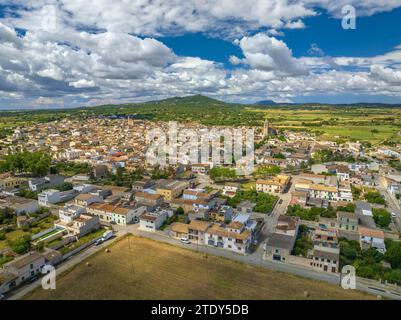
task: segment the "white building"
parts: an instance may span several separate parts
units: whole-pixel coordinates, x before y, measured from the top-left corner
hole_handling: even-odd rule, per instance
[[[84,214],[80,214],[80,215],[66,221],[62,220],[55,222],[55,227],[61,228],[66,230],[70,234],[78,237],[82,237],[90,232],[99,228],[100,226],[100,222],[99,217],[91,215]]]
[[[39,205],[44,206],[48,206],[62,202],[65,202],[74,198],[76,194],[77,194],[75,190],[61,191],[54,189],[43,190],[39,195],[38,193],[38,199]]]
[[[68,223],[73,221],[74,219],[78,217],[82,214],[86,213],[86,209],[83,207],[75,205],[67,204],[63,207],[63,208],[59,210],[59,216],[60,220]]]
[[[160,228],[164,223],[168,217],[167,212],[163,211],[157,211],[155,212],[148,212],[141,215],[139,219],[140,220],[139,229],[146,231],[154,232]]]
[[[230,197],[234,197],[238,190],[239,192],[240,188],[240,184],[238,183],[226,183],[223,189],[223,195],[229,196]]]
[[[386,249],[384,240],[385,236],[383,231],[381,230],[362,227],[360,226],[358,229],[361,248],[364,249],[371,247],[375,248],[378,252],[385,253]]]
[[[41,273],[42,268],[45,264],[45,259],[40,253],[36,252],[30,252],[30,253],[23,255],[8,263],[3,266],[4,273],[0,273],[0,276],[5,274],[8,275],[7,283],[5,283],[5,286],[0,283],[0,289],[4,293],[17,286],[25,282],[36,275]]]
[[[61,192],[58,190],[53,189],[49,189],[44,191],[38,195],[38,199],[39,205],[43,206],[47,206],[61,202]]]
[[[235,252],[245,254],[248,250],[252,240],[252,234],[250,230],[246,229],[244,224],[235,221],[227,225],[214,224],[206,230],[204,236],[204,240],[206,245],[218,247]]]
[[[0,195],[0,207],[1,209],[8,208],[14,210],[17,215],[19,215],[24,212],[29,214],[34,213],[36,213],[39,209],[38,201],[24,198],[23,197],[4,195]]]

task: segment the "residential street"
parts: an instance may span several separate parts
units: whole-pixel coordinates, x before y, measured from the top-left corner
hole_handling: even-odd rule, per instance
[[[93,254],[103,249],[126,234],[131,233],[134,235],[162,242],[203,253],[222,257],[253,265],[262,267],[281,272],[288,273],[315,280],[324,281],[336,285],[340,285],[340,276],[337,274],[333,274],[318,272],[298,266],[284,263],[262,260],[263,246],[261,243],[253,254],[244,255],[238,254],[222,249],[201,245],[195,243],[187,244],[182,244],[179,240],[171,238],[162,232],[157,232],[153,233],[139,230],[137,224],[124,227],[115,226],[116,232],[115,237],[99,246],[92,246],[61,264],[56,269],[58,275],[86,259]],[[401,294],[389,291],[385,292],[374,289],[372,282],[366,281],[357,281],[357,287],[359,290],[373,294],[379,294],[384,297],[401,300]],[[17,300],[22,298],[28,293],[41,286],[41,278],[33,283],[24,286],[14,291],[11,295],[6,298],[9,300]]]
[[[102,250],[109,245],[117,240],[126,234],[123,232],[117,232],[113,238],[105,242],[98,246],[93,245],[74,256],[68,259],[58,266],[56,268],[56,274],[60,274],[76,265],[95,253]],[[30,284],[25,285],[13,291],[11,295],[6,297],[8,301],[9,300],[16,300],[21,299],[27,294],[32,291],[41,286],[42,277],[36,281]]]

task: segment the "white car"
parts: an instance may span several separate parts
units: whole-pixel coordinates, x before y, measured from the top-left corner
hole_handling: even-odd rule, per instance
[[[4,300],[5,299],[5,295],[1,294],[0,295],[0,300]]]
[[[392,218],[396,218],[397,217],[396,213],[392,212],[391,213]]]
[[[189,244],[192,242],[188,241],[190,240],[186,238],[182,238],[180,239],[181,243],[185,244]]]

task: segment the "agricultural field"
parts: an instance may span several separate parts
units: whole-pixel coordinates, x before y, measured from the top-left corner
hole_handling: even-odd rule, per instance
[[[57,289],[48,291],[38,289],[25,297],[25,299],[39,300],[46,299],[304,299],[304,291],[308,291],[310,295],[309,299],[371,299],[375,297],[356,291],[344,290],[339,287],[322,282],[305,279],[286,274],[284,278],[281,273],[259,268],[222,258],[203,254],[142,238],[131,236],[122,239],[109,247],[110,253],[101,251],[71,269],[57,279]]]
[[[287,108],[282,107],[278,108],[271,108],[262,110],[257,108],[248,108],[249,111],[258,113],[263,112],[267,120],[276,127],[284,129],[306,130],[318,133],[321,138],[329,140],[344,139],[367,141],[373,144],[389,140],[396,142],[401,142],[401,114],[401,110],[396,108],[341,108],[330,107],[315,109],[306,109],[290,107]]]

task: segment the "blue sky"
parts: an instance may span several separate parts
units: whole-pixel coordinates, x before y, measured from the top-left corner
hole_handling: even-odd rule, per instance
[[[32,0],[0,0],[0,108],[45,108],[145,101],[175,96],[202,94],[223,100],[248,103],[269,99],[281,102],[308,102],[341,103],[368,102],[401,103],[401,2],[394,0],[373,1],[341,0],[330,3],[324,0],[287,1],[283,0],[234,0],[222,2],[207,0],[200,2],[195,0],[143,1],[88,2],[83,0],[36,1]],[[356,8],[356,30],[344,30],[341,25],[342,7],[348,3]]]
[[[342,29],[340,20],[332,17],[325,12],[321,12],[319,16],[305,19],[306,28],[302,29],[286,30],[283,35],[277,38],[283,39],[292,50],[296,57],[308,55],[308,52],[312,44],[317,44],[327,55],[334,56],[355,56],[366,57],[383,54],[391,50],[401,43],[401,7],[390,12],[381,13],[370,17],[363,17],[357,18],[357,28],[354,30],[344,30]],[[158,39],[170,47],[179,55],[198,56],[204,59],[214,60],[225,64],[229,69],[231,65],[228,60],[229,56],[234,55],[241,55],[241,50],[229,40],[215,38],[199,33],[192,33],[173,37],[160,37]]]

